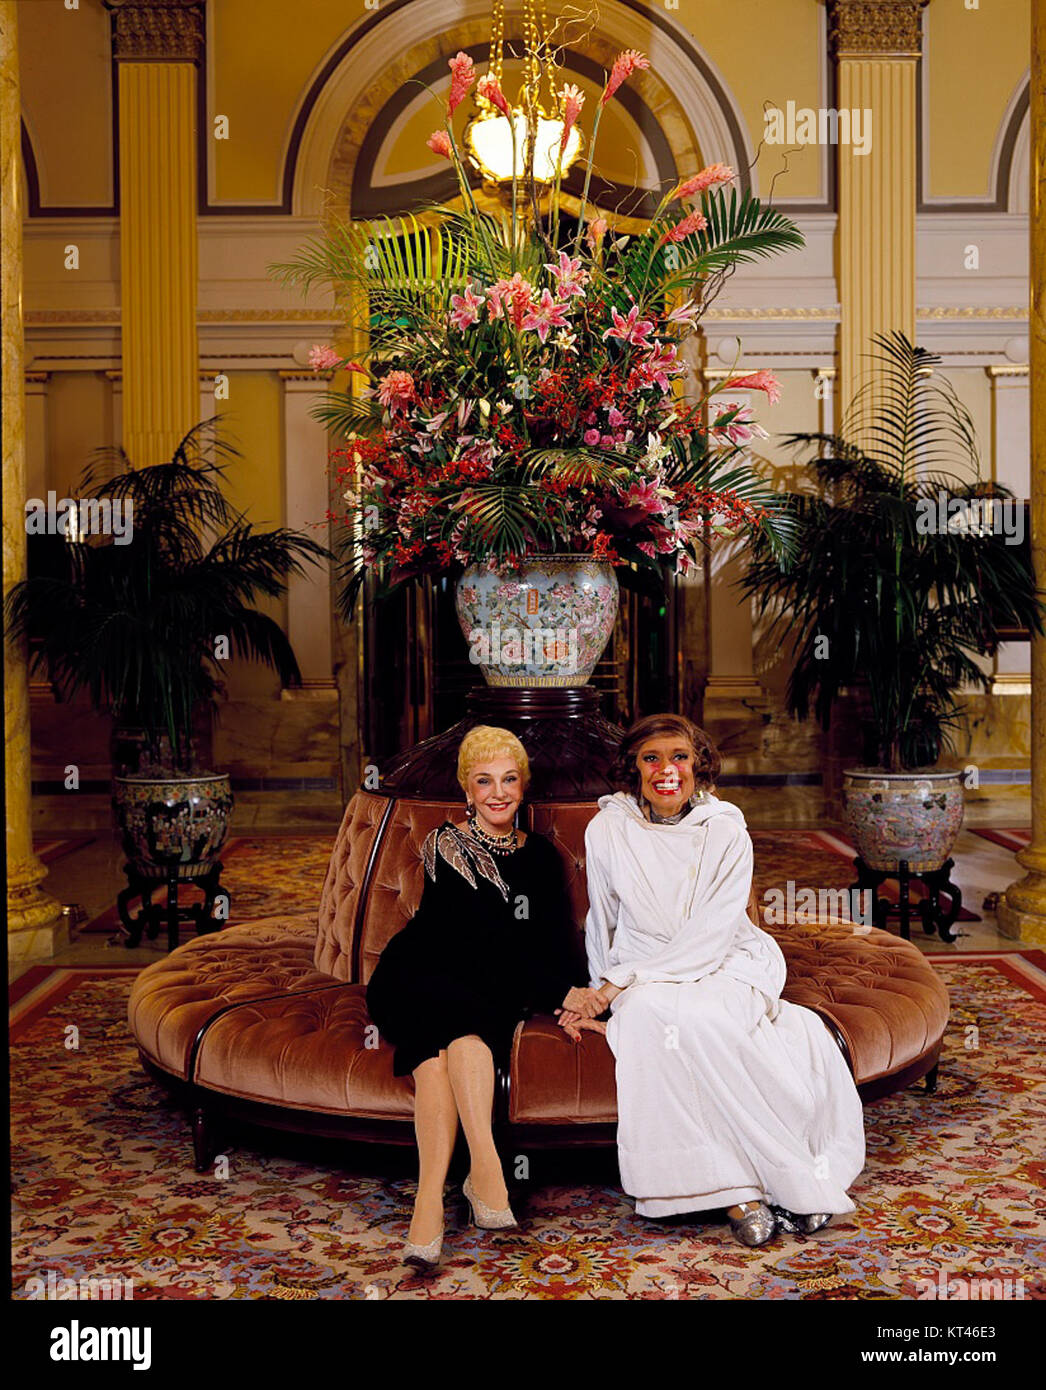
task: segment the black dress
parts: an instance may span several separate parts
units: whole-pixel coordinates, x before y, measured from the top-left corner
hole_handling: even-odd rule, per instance
[[[570,986],[584,981],[579,936],[572,921],[559,855],[549,840],[534,832],[511,854],[493,854],[469,834],[444,821],[424,842],[425,884],[418,912],[386,945],[369,982],[366,995],[369,1014],[385,1040],[395,1045],[394,1075],[407,1075],[458,1037],[475,1033],[487,1043],[499,1064],[506,1065],[516,1024],[533,1012],[551,1012],[561,1005]]]

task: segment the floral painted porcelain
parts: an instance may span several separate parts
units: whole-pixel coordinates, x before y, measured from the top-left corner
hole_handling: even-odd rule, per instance
[[[939,869],[948,856],[962,824],[964,805],[962,771],[927,770],[891,773],[878,769],[856,769],[842,772],[846,821],[862,859],[873,870],[896,872],[901,860],[907,860],[910,872],[919,873]]]
[[[619,590],[613,565],[584,554],[536,556],[526,559],[521,567],[495,572],[485,565],[472,564],[458,580],[455,605],[472,661],[479,665],[489,686],[585,686],[610,637],[617,613]]]

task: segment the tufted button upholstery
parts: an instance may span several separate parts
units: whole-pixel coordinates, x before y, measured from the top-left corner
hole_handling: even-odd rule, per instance
[[[175,1078],[190,1081],[211,1097],[227,1096],[300,1112],[353,1119],[410,1122],[414,1083],[392,1075],[391,1050],[378,1038],[366,1015],[365,985],[383,948],[418,908],[423,884],[422,841],[441,820],[461,818],[460,803],[396,800],[361,791],[349,803],[331,856],[316,920],[277,916],[192,940],[137,976],[127,1016],[144,1058]],[[856,1080],[863,1085],[930,1069],[948,1019],[948,996],[941,979],[915,946],[878,929],[859,935],[843,926],[814,928],[763,927],[777,938],[789,968],[783,998],[817,1011],[845,1045]],[[554,1126],[564,1142],[586,1142],[585,1126],[615,1123],[614,1059],[602,1035],[586,1032],[575,1046],[550,1018],[534,1018],[518,1027],[508,1075],[504,1119],[521,1126]],[[588,904],[584,873],[584,830],[597,808],[591,804],[543,804],[530,806],[531,827],[548,836],[561,854],[575,922],[582,936]],[[756,920],[754,893],[748,911]]]

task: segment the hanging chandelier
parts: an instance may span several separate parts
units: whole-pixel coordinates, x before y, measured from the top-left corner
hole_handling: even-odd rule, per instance
[[[477,96],[478,113],[468,124],[463,135],[468,158],[486,180],[501,184],[523,178],[529,171],[531,155],[535,182],[548,185],[567,172],[582,150],[582,131],[574,124],[563,143],[565,124],[562,97],[555,89],[556,68],[549,42],[549,30],[544,0],[523,0],[524,75],[517,103],[506,116],[488,98]],[[503,91],[503,63],[505,12],[504,0],[493,0],[489,71]]]

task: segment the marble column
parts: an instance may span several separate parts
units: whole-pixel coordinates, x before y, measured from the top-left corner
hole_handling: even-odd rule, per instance
[[[23,302],[21,115],[17,18],[15,0],[0,0],[0,240],[4,246],[0,264],[0,322],[2,326],[2,382],[3,566],[3,598],[26,574],[26,540],[24,502],[27,495],[26,461]],[[5,769],[8,951],[11,959],[52,956],[68,942],[68,929],[59,903],[40,887],[48,869],[33,855],[31,817],[31,762],[28,677],[25,645],[8,640],[5,632],[4,673]]]
[[[123,445],[134,465],[143,466],[168,461],[178,441],[198,421],[196,69],[203,37],[203,5],[197,0],[104,0],[112,14],[113,55],[119,67],[121,314],[123,389]]]
[[[861,113],[870,147],[860,154],[858,144],[839,141],[837,152],[839,187],[840,404],[842,415],[862,381],[874,375],[875,363],[863,356],[873,350],[872,333],[899,330],[915,340],[916,127],[916,62],[921,50],[920,11],[929,0],[828,0],[829,45],[837,62],[837,110]]]
[[[1029,359],[1031,439],[1031,532],[1032,556],[1039,590],[1046,590],[1046,0],[1031,0],[1031,166],[1030,189],[1030,346]],[[1046,946],[1046,638],[1036,637],[1031,642],[1032,716],[1031,765],[1032,834],[1030,844],[1016,856],[1026,875],[1008,887],[998,908],[999,930],[1019,940]]]

